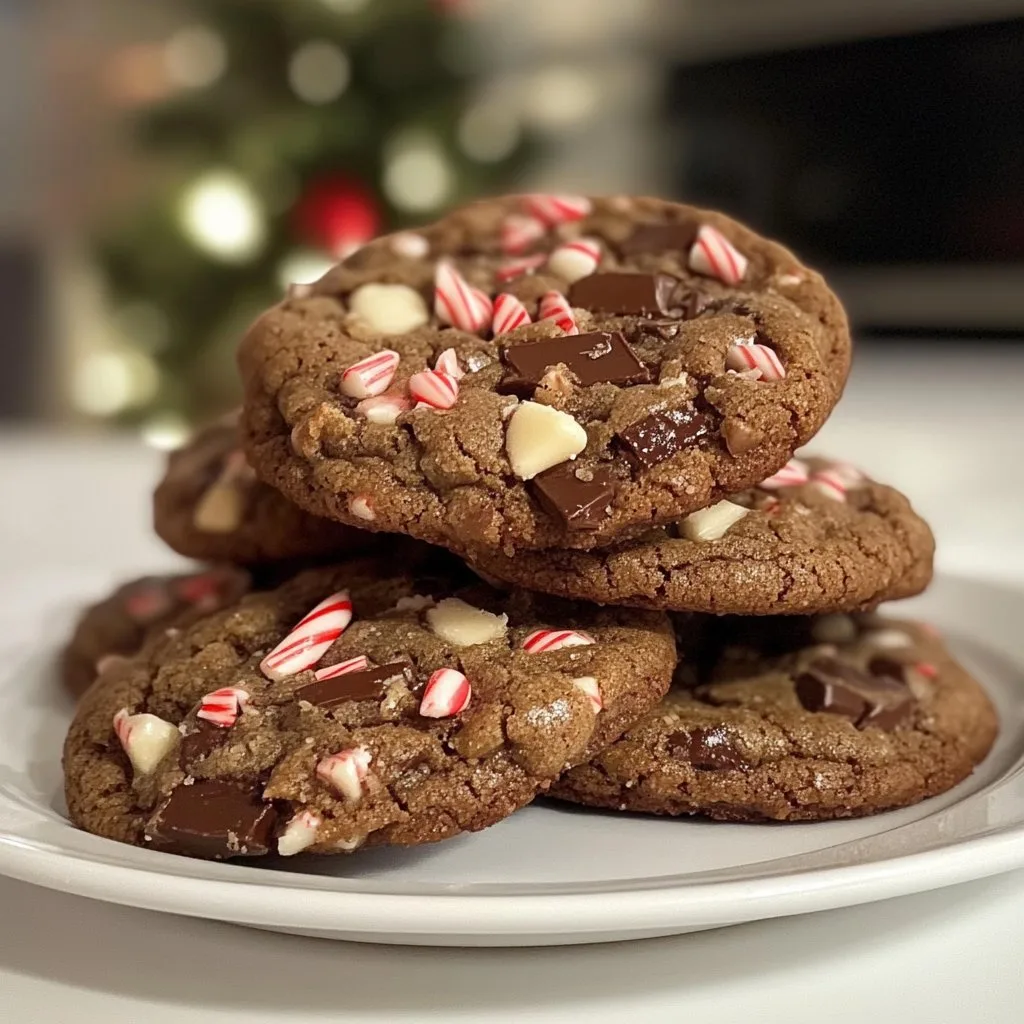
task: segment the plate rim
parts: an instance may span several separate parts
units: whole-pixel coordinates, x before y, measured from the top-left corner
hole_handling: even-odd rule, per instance
[[[258,883],[166,874],[155,868],[100,863],[0,836],[0,873],[12,878],[75,895],[136,908],[228,922],[283,928],[303,928],[352,936],[409,935],[576,935],[614,931],[625,934],[743,922],[837,908],[913,894],[1024,867],[1024,821],[997,830],[930,849],[853,864],[809,869],[751,879],[733,879],[604,893],[501,894],[388,894],[262,885]],[[545,910],[539,927],[536,906],[542,902]],[[803,882],[797,890],[792,887],[796,877]],[[785,898],[782,908],[773,902]]]
[[[474,892],[470,887],[424,893],[366,892],[286,884],[267,885],[251,876],[213,877],[163,871],[162,864],[173,855],[148,852],[144,863],[117,863],[105,857],[84,856],[13,832],[0,834],[0,874],[46,888],[119,905],[198,918],[361,941],[441,944],[463,936],[469,945],[486,937],[489,945],[514,945],[526,942],[583,942],[669,933],[832,909],[917,893],[1024,867],[1024,814],[1020,819],[922,849],[873,857],[847,864],[810,866],[745,878],[693,879],[631,888],[624,878],[616,889],[596,891],[503,893]],[[936,577],[948,585],[966,584],[1013,596],[1020,606],[1024,590],[1007,582],[953,573]],[[987,798],[1021,773],[1011,769],[949,807]],[[1009,655],[1004,643],[961,633],[1021,669],[1020,654]],[[125,849],[115,841],[89,836],[101,848]],[[31,639],[32,649],[41,651],[39,638]]]

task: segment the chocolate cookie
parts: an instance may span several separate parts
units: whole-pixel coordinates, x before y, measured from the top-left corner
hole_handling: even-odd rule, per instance
[[[567,767],[588,759],[651,709],[667,691],[675,663],[674,637],[667,617],[654,613],[596,609],[521,592],[499,593],[479,583],[463,566],[435,555],[395,576],[394,566],[370,560],[302,573],[275,591],[250,594],[235,606],[172,635],[156,637],[138,658],[111,669],[84,697],[67,738],[64,757],[67,801],[72,821],[91,832],[151,848],[202,857],[349,851],[364,844],[424,844],[491,825],[529,802]]]
[[[730,821],[819,820],[860,816],[909,805],[943,792],[965,778],[987,754],[999,729],[995,709],[982,689],[949,654],[941,640],[927,627],[874,616],[833,615],[817,619],[722,619],[710,626],[710,647],[705,637],[704,664],[696,674],[686,670],[655,712],[587,764],[570,770],[549,792],[561,799],[590,806],[673,815],[699,814]]]
[[[186,574],[143,577],[120,586],[112,594],[90,607],[82,614],[62,655],[62,677],[67,688],[76,695],[83,693],[101,672],[116,660],[137,653],[149,632],[162,630],[188,612],[209,613],[237,602],[250,586],[249,574],[240,569],[223,566]]]
[[[801,266],[788,251],[718,214],[653,199],[526,196],[487,201],[460,210],[421,232],[378,239],[259,319],[240,346],[247,450],[258,475],[308,511],[345,523],[404,533],[465,553],[480,549],[599,548],[678,518],[771,475],[819,429],[841,393],[849,365],[850,341],[843,310],[819,275]]]
[[[244,458],[235,414],[201,431],[190,443],[169,456],[166,474],[155,491],[153,503],[155,531],[177,553],[200,560],[252,565],[351,553],[366,553],[378,542],[374,536],[304,512],[271,487],[259,482]]]
[[[678,523],[606,552],[553,551],[520,553],[511,558],[499,552],[476,552],[473,563],[486,578],[526,585],[547,593],[616,605],[728,614],[803,614],[873,607],[882,601],[920,593],[931,579],[934,542],[927,524],[916,515],[906,498],[890,487],[874,482],[847,464],[816,458],[795,459],[761,484],[686,517]]]

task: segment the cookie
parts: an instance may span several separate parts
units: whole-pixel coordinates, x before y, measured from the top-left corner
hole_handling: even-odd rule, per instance
[[[197,560],[252,565],[367,552],[377,541],[374,535],[305,513],[272,488],[258,481],[248,464],[241,447],[236,414],[199,432],[187,445],[169,456],[166,472],[153,497],[154,526],[157,533],[175,552]]]
[[[433,555],[395,575],[395,565],[368,560],[301,573],[277,590],[250,594],[233,607],[150,643],[139,657],[111,669],[86,693],[68,734],[64,759],[67,803],[72,821],[90,832],[150,848],[207,858],[350,851],[362,845],[429,843],[491,825],[529,802],[567,767],[590,758],[656,705],[669,687],[675,663],[674,637],[667,617],[657,613],[597,609],[521,592],[493,592],[451,559]]]
[[[209,613],[234,603],[251,587],[249,574],[240,569],[220,565],[194,573],[145,577],[123,584],[107,597],[86,609],[78,621],[61,657],[61,674],[66,687],[77,696],[83,693],[93,682],[99,673],[117,659],[131,656],[137,652],[150,632],[162,630],[187,613]]]
[[[991,749],[999,727],[995,710],[981,687],[950,655],[940,638],[929,627],[873,616],[832,615],[816,619],[721,619],[707,627],[702,664],[696,674],[686,671],[656,711],[586,765],[572,769],[550,791],[560,799],[591,806],[669,815],[700,814],[727,821],[820,820],[861,816],[909,805],[948,790],[971,773]]]
[[[374,529],[404,533],[464,553],[479,549],[595,549],[677,519],[771,475],[820,428],[841,393],[849,365],[850,341],[843,310],[818,274],[800,265],[788,251],[721,215],[654,199],[526,196],[492,200],[464,208],[420,232],[379,238],[260,318],[241,344],[246,446],[257,474],[315,515]]]
[[[930,529],[900,492],[870,479],[849,465],[819,458],[792,459],[781,471],[754,487],[692,514],[675,524],[606,552],[552,551],[522,552],[511,558],[499,552],[476,552],[472,561],[485,578],[526,585],[544,592],[607,604],[724,614],[801,614],[858,609],[921,592],[931,580],[934,542]]]

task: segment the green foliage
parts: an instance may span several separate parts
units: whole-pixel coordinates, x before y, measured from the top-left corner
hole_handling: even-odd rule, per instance
[[[129,420],[171,410],[194,420],[220,408],[236,394],[230,356],[239,332],[254,314],[280,297],[279,266],[288,255],[313,245],[298,232],[294,208],[311,183],[337,174],[363,182],[377,200],[384,230],[406,225],[411,217],[388,200],[381,187],[389,141],[399,131],[421,127],[443,145],[455,183],[448,202],[500,189],[525,154],[521,148],[499,163],[476,163],[456,148],[457,124],[473,96],[473,44],[461,19],[428,0],[368,0],[361,6],[323,0],[186,0],[183,20],[208,27],[220,35],[228,52],[225,72],[209,87],[177,90],[168,101],[143,109],[130,126],[134,146],[151,168],[145,195],[125,204],[99,234],[96,248],[115,309],[140,302],[157,306],[169,324],[168,341],[155,355],[162,377],[158,395],[148,407],[130,410]],[[239,174],[253,190],[266,216],[266,240],[260,251],[247,261],[225,262],[197,246],[182,229],[181,196],[201,175],[220,169]],[[350,60],[350,83],[334,101],[318,105],[303,101],[289,85],[289,63],[297,49],[314,39],[335,43]]]

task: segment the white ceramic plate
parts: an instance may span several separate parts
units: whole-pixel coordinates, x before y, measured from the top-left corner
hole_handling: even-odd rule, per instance
[[[484,833],[417,850],[372,850],[352,857],[291,859],[266,866],[206,863],[125,846],[76,831],[63,817],[60,746],[73,707],[60,691],[54,672],[55,641],[71,616],[68,592],[84,597],[103,590],[98,581],[36,578],[9,582],[0,604],[0,873],[55,889],[121,904],[309,935],[364,941],[440,945],[515,945],[581,943],[663,935],[856,904],[943,886],[1024,866],[1024,592],[948,576],[904,610],[930,619],[946,632],[956,653],[988,687],[1001,714],[1002,730],[997,747],[973,777],[950,793],[906,810],[857,821],[798,825],[740,825],[589,813],[553,805],[533,806]]]

